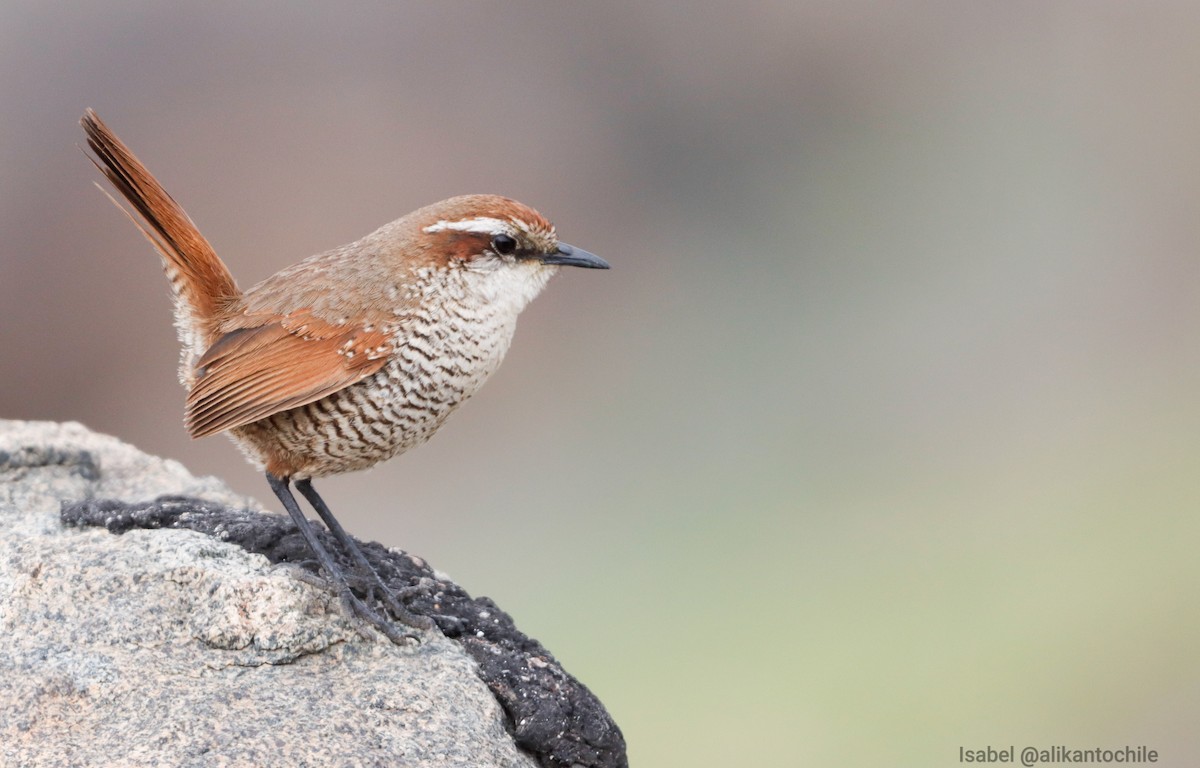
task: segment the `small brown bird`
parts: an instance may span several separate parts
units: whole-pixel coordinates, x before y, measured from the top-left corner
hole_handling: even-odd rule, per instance
[[[373,585],[396,618],[412,627],[427,628],[431,622],[411,614],[391,594],[311,485],[312,478],[367,468],[428,440],[455,408],[477,391],[501,362],[513,335],[518,315],[562,265],[606,269],[610,266],[597,256],[558,241],[554,227],[536,211],[514,200],[494,195],[459,196],[421,208],[352,243],[303,260],[244,292],[184,211],[90,108],[81,120],[98,167],[145,221],[130,217],[162,257],[174,294],[175,322],[182,347],[179,376],[188,391],[184,424],[193,438],[225,431],[262,472],[343,598],[356,613],[397,641],[406,637],[350,592],[349,582],[311,530],[289,487],[293,482]]]

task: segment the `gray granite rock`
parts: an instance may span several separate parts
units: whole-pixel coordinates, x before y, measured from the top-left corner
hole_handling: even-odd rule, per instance
[[[243,508],[255,506],[210,478],[194,478],[178,463],[148,456],[127,445],[74,424],[0,421],[0,720],[0,764],[7,766],[377,766],[535,766],[539,762],[519,749],[506,728],[504,712],[462,645],[434,632],[412,647],[363,638],[343,617],[330,593],[234,544],[190,530],[131,530],[120,537],[100,528],[67,528],[59,522],[62,503],[107,498],[137,502],[170,493]]]

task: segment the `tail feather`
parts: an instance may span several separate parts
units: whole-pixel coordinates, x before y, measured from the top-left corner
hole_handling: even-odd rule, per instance
[[[93,110],[87,109],[81,121],[90,147],[98,160],[92,161],[144,220],[149,229],[126,211],[130,218],[161,255],[176,297],[177,323],[184,346],[200,353],[212,339],[222,310],[241,295],[231,274],[189,217],[133,154],[101,120]]]

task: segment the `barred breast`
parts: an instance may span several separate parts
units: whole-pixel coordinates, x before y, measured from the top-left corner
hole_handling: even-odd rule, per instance
[[[278,476],[299,478],[324,476],[367,468],[427,441],[459,405],[475,393],[499,366],[511,342],[518,315],[502,302],[472,301],[470,293],[441,286],[439,290],[444,301],[423,303],[398,317],[394,334],[394,351],[384,368],[358,383],[313,402],[234,429],[229,432],[250,461]]]

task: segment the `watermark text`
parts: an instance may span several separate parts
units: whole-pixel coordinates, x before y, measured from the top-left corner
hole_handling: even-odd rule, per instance
[[[1157,763],[1159,758],[1157,750],[1142,746],[1127,746],[1109,749],[1099,748],[1076,748],[1060,745],[1045,747],[1026,746],[1019,749],[1014,745],[996,747],[990,745],[981,748],[959,747],[959,763],[1000,764],[1019,764],[1029,768],[1040,765],[1107,764],[1138,764]]]

